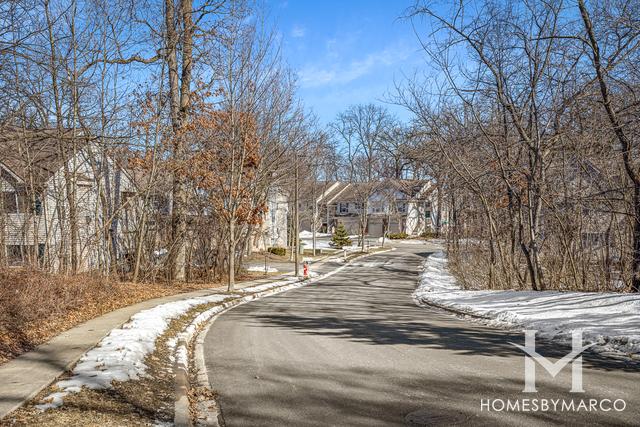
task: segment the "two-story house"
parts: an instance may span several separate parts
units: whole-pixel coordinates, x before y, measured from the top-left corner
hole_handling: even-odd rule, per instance
[[[357,183],[335,182],[324,185],[325,191],[319,193],[318,197],[306,203],[303,207],[307,214],[302,225],[302,230],[311,230],[314,222],[307,218],[312,218],[314,214],[309,214],[311,204],[315,202],[316,222],[317,230],[324,232],[332,232],[338,224],[344,225],[349,234],[359,234],[362,221],[362,210],[366,207],[365,233],[371,237],[381,237],[385,232],[390,233],[403,232],[413,237],[427,231],[435,231],[438,211],[442,217],[446,217],[445,208],[437,209],[436,185],[430,180],[408,180],[386,179],[372,183]]]
[[[89,138],[67,131],[62,134],[54,129],[27,130],[12,128],[0,129],[0,229],[0,264],[9,266],[36,265],[50,271],[72,270],[87,271],[102,268],[106,270],[113,261],[121,256],[125,249],[119,247],[128,225],[119,219],[128,199],[135,193],[131,180],[99,146]]]

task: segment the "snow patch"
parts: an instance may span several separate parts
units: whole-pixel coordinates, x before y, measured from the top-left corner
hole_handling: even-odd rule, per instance
[[[299,233],[299,237],[302,239],[312,239],[313,237],[313,232],[305,230],[304,230]],[[322,233],[316,232],[316,238],[321,237],[330,237],[333,236],[329,233]]]
[[[316,240],[316,249],[331,249],[333,248],[328,240]],[[313,247],[313,243],[312,239],[302,238],[301,239],[301,245],[305,247],[305,248],[312,249]]]
[[[168,250],[165,248],[161,248],[161,249],[153,251],[153,255],[156,257],[159,257],[164,256],[168,254]]]
[[[89,351],[82,357],[73,370],[71,378],[57,382],[56,385],[60,391],[49,395],[44,399],[46,403],[36,407],[41,410],[62,406],[64,396],[70,393],[78,392],[84,387],[91,389],[110,389],[113,381],[124,381],[144,377],[147,366],[143,363],[146,356],[154,351],[157,338],[164,333],[172,320],[179,317],[195,306],[204,304],[220,302],[235,295],[223,295],[218,294],[165,303],[140,312],[131,317],[129,321],[120,328],[114,329],[96,347]]]
[[[251,266],[247,268],[247,271],[252,272],[265,272],[265,267],[263,266]],[[274,273],[279,271],[276,268],[272,267],[267,267],[266,272],[269,273]]]
[[[384,241],[386,242],[398,244],[417,245],[426,245],[427,241],[419,239],[388,239],[388,238]]]
[[[640,295],[615,293],[566,292],[550,291],[480,291],[462,290],[452,275],[448,272],[447,259],[443,251],[432,255],[426,260],[418,288],[414,292],[413,296],[415,303],[429,303],[489,318],[488,323],[498,326],[503,326],[537,330],[539,336],[549,339],[555,339],[570,344],[572,331],[581,331],[586,344],[596,344],[591,350],[598,352],[616,352],[636,355],[640,353]]]

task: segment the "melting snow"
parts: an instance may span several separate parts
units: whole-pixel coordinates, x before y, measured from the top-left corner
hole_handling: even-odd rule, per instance
[[[247,271],[252,272],[265,272],[265,268],[266,267],[257,265],[255,266],[251,266],[247,268]],[[274,273],[279,271],[276,268],[272,267],[267,267],[266,272],[270,273]]]
[[[448,271],[446,257],[442,251],[430,256],[425,263],[420,283],[413,296],[416,303],[430,303],[490,318],[489,322],[499,326],[508,326],[538,330],[539,336],[570,342],[572,330],[582,330],[583,338],[587,343],[596,343],[592,350],[600,352],[619,352],[627,354],[640,354],[640,295],[616,293],[564,292],[552,291],[480,291],[462,290]]]
[[[190,309],[198,305],[220,302],[232,295],[212,295],[166,303],[137,313],[125,324],[121,328],[113,329],[98,345],[83,356],[73,370],[71,378],[57,382],[57,387],[62,391],[53,393],[45,398],[49,403],[36,406],[40,409],[44,410],[62,405],[64,396],[70,393],[79,392],[83,386],[92,389],[101,389],[110,388],[112,381],[126,381],[130,379],[137,379],[145,376],[146,366],[144,362],[145,357],[155,349],[155,341],[167,328],[171,320],[183,315]]]
[[[310,231],[304,230],[299,233],[299,237],[302,239],[312,239],[314,234]],[[316,232],[316,238],[323,237],[330,237],[333,235],[330,233],[322,233]]]

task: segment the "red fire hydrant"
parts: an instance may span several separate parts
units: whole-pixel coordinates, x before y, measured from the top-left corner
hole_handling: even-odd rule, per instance
[[[309,276],[309,270],[308,263],[305,261],[303,264],[303,274],[304,278],[308,278]]]

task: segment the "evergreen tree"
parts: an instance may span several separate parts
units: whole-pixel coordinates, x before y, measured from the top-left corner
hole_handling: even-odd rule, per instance
[[[343,224],[339,224],[332,236],[332,241],[335,247],[340,249],[344,246],[350,246],[352,243],[351,239],[349,238],[346,230]]]

